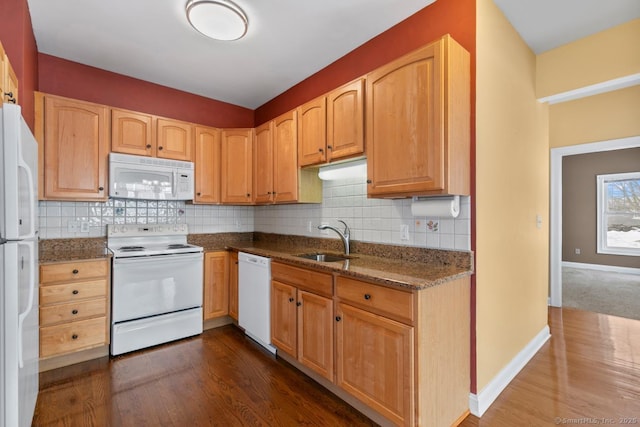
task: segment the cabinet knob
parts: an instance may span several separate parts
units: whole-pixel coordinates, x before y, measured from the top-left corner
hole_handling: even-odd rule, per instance
[[[273,194],[269,191],[269,192],[266,193],[269,195]]]
[[[151,147],[151,144],[147,144],[146,147],[148,149],[152,148]]]
[[[77,334],[73,334],[72,337],[73,341],[74,340],[78,339],[78,335]]]
[[[13,98],[13,92],[6,92],[3,94],[9,98]]]
[[[79,273],[79,270],[78,269],[74,269],[72,272],[74,275]]]
[[[74,290],[73,289],[72,294],[76,295],[79,294],[79,291],[77,290]]]
[[[240,263],[237,261],[233,262],[237,265]]]
[[[7,102],[14,104],[16,104],[16,100],[15,98],[11,98],[7,100],[9,101]]]
[[[300,306],[303,304],[301,302],[297,302],[296,305],[296,306]]]
[[[158,150],[162,151],[160,150],[163,150],[163,148],[164,147],[160,146],[159,145]]]
[[[103,188],[102,186],[98,188],[99,191],[103,191],[104,190],[104,186]]]
[[[198,191],[197,196],[201,196],[201,192],[199,192]]]
[[[365,300],[367,300],[371,299],[371,295],[369,294],[365,294],[364,297]]]
[[[331,145],[327,145],[327,149],[330,150],[332,149],[332,146]]]
[[[367,179],[366,183],[369,184],[373,183],[372,182],[372,181],[373,180]]]
[[[321,153],[325,152],[324,151],[324,149],[323,148],[319,148],[318,152],[319,151]]]
[[[341,321],[341,317],[340,316],[336,316],[335,319],[337,322]]]
[[[73,309],[75,310],[72,310],[72,315],[76,315],[78,314],[78,310],[77,309]]]
[[[293,296],[292,298],[291,296],[289,299],[289,302],[293,302],[294,300]]]
[[[251,196],[250,193],[247,193],[246,196],[248,198]]]

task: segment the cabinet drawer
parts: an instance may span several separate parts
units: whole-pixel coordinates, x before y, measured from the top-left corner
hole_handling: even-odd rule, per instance
[[[45,306],[40,308],[40,326],[46,326],[63,322],[80,320],[93,317],[106,315],[106,298],[97,298],[97,299],[61,304]]]
[[[46,357],[59,354],[71,352],[85,348],[106,344],[106,317],[100,317],[98,318],[71,322],[55,326],[40,327],[40,357]]]
[[[40,282],[44,284],[53,283],[62,281],[83,280],[90,278],[107,277],[109,269],[109,263],[105,260],[99,260],[95,261],[89,261],[42,265],[40,268]]]
[[[302,289],[332,297],[333,293],[333,279],[331,275],[307,269],[295,267],[278,263],[272,263],[272,278],[281,282],[292,284]]]
[[[412,324],[415,318],[413,293],[369,283],[344,277],[338,276],[336,282],[336,295],[342,300],[376,313],[402,322]]]
[[[105,297],[107,290],[107,280],[103,279],[83,282],[67,283],[58,285],[40,286],[40,306],[50,304],[71,302],[83,299],[101,297]]]

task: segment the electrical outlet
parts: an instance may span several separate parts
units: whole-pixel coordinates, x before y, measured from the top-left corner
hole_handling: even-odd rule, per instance
[[[241,228],[241,222],[238,218],[237,220],[236,218],[235,223],[236,230],[240,230]]]
[[[84,222],[80,222],[80,232],[85,233],[89,233],[89,222],[83,221]]]
[[[576,255],[580,255],[581,253],[581,249],[579,248],[575,248],[575,253]]]
[[[312,233],[313,229],[313,226],[312,221],[308,221],[307,227],[307,231],[310,233]]]
[[[409,229],[408,225],[404,224],[402,224],[400,228],[400,238],[405,241],[409,240]]]
[[[80,223],[77,221],[73,221],[69,220],[67,223],[67,232],[73,233],[81,231],[80,230]]]
[[[539,229],[543,228],[542,227],[542,216],[538,214],[536,216],[536,227]]]

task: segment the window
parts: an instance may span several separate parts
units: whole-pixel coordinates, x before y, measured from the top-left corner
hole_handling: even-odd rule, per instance
[[[640,256],[640,172],[597,175],[597,225],[598,253],[636,256]]]

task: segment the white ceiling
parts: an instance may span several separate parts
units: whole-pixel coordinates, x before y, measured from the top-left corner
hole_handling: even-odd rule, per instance
[[[28,0],[38,51],[44,53],[207,97],[254,109],[333,62],[358,46],[436,0],[324,0],[320,1],[286,0],[255,1],[235,0],[249,16],[249,30],[244,39],[231,42],[220,42],[208,39],[191,28],[185,17],[186,0]],[[640,0],[494,0],[536,53],[541,52],[640,16]]]

